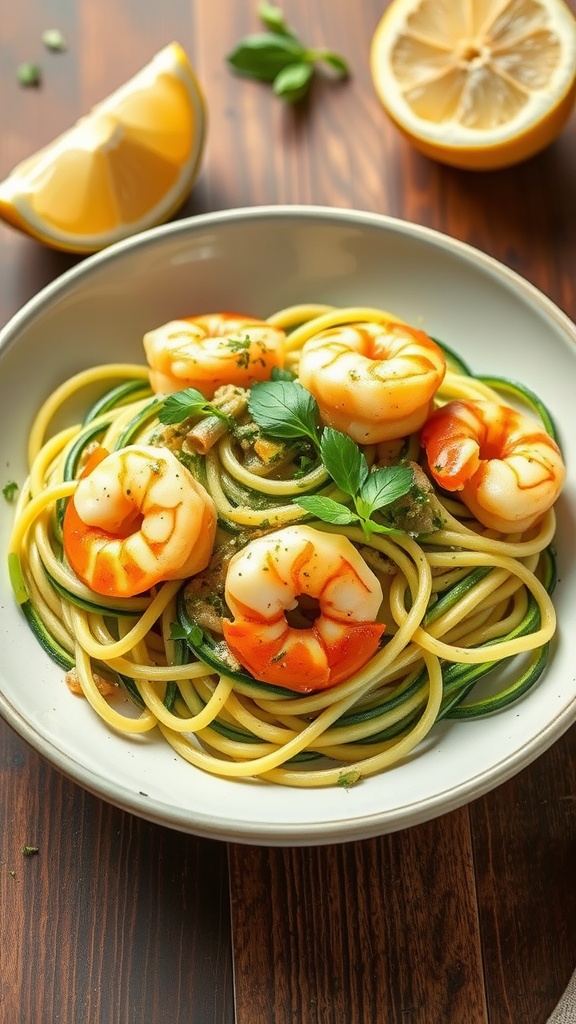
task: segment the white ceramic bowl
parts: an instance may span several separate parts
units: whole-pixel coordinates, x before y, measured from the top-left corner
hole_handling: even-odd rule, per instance
[[[425,228],[371,214],[309,207],[270,207],[209,214],[149,231],[89,258],[60,277],[25,306],[0,334],[0,428],[3,481],[24,479],[26,436],[34,411],[51,390],[76,371],[103,361],[143,361],[141,338],[145,330],[182,315],[227,309],[263,316],[294,302],[381,306],[420,326],[461,353],[475,371],[516,377],[536,390],[553,411],[568,466],[568,481],[558,507],[559,582],[555,596],[560,628],[547,675],[518,703],[486,720],[442,723],[404,764],[349,789],[296,790],[248,781],[228,781],[203,774],[183,761],[157,736],[130,739],[110,733],[82,699],[71,697],[59,670],[37,645],[13,600],[3,558],[0,581],[0,712],[19,734],[58,769],[103,799],[145,818],[200,835],[249,843],[309,845],[365,838],[422,822],[478,797],[516,773],[552,744],[576,718],[575,657],[576,563],[572,556],[575,532],[576,438],[572,427],[576,370],[576,328],[550,301],[515,274],[478,251]],[[0,545],[5,551],[10,523],[10,505],[1,502]]]

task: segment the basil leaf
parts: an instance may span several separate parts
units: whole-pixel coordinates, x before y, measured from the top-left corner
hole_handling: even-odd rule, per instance
[[[227,56],[227,62],[235,71],[245,76],[266,82],[273,82],[280,71],[290,65],[298,62],[303,58],[305,51],[298,41],[291,36],[270,32],[251,35],[244,38]]]
[[[408,493],[414,482],[413,470],[406,466],[396,466],[394,467],[382,467],[369,474],[367,478],[359,489],[359,500],[367,505],[369,510],[368,515],[372,511],[383,508]]]
[[[274,79],[273,88],[275,94],[287,102],[297,102],[304,98],[309,88],[314,72],[313,65],[308,62],[300,62],[286,66]]]
[[[295,38],[294,34],[287,25],[283,13],[281,9],[267,2],[261,2],[258,7],[258,16],[265,26],[272,32],[290,36]]]
[[[344,505],[329,498],[315,495],[309,495],[293,499],[294,503],[299,505],[319,519],[326,522],[337,525],[345,525],[358,521],[358,517],[349,509]]]
[[[255,383],[251,388],[248,406],[251,415],[263,432],[275,437],[285,439],[289,438],[308,437],[318,446],[318,408],[314,397],[296,381],[275,380]]]
[[[347,77],[349,74],[349,66],[346,60],[339,54],[326,50],[319,51],[314,51],[316,59],[322,60],[334,69],[342,77]]]
[[[357,445],[349,436],[331,428],[326,428],[323,432],[320,445],[322,459],[326,469],[338,487],[346,493],[353,497],[358,493],[369,474],[369,470],[365,457]]]
[[[229,421],[229,417],[218,408],[209,402],[201,392],[193,388],[188,388],[170,395],[166,399],[158,414],[159,421],[165,425],[171,425],[179,423],[192,416],[205,415],[214,415]]]

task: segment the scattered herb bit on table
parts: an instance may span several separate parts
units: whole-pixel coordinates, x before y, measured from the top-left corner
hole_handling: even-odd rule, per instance
[[[43,45],[49,50],[53,52],[64,52],[67,48],[67,43],[63,35],[59,29],[52,28],[44,31],[41,38]]]
[[[287,24],[280,8],[265,2],[258,7],[259,17],[267,31],[249,35],[242,39],[226,58],[229,65],[234,71],[244,76],[271,84],[275,94],[286,102],[294,103],[303,99],[307,94],[318,64],[323,63],[329,66],[340,79],[349,76],[349,68],[345,59],[339,54],[325,48],[307,48]]]
[[[42,79],[40,67],[34,62],[24,62],[17,68],[17,78],[20,85],[24,87],[38,87],[41,83],[41,79]]]

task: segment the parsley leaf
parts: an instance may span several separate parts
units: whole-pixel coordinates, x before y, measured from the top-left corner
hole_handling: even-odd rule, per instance
[[[261,365],[266,366],[266,362],[264,356],[268,349],[266,345],[263,341],[254,341],[255,346],[260,349],[262,355],[256,356],[251,353],[251,349],[253,342],[250,336],[247,334],[242,337],[227,337],[226,344],[230,351],[238,355],[236,365],[242,368],[247,369],[252,364],[260,363]]]
[[[329,498],[318,495],[307,495],[298,498],[297,504],[301,506],[307,511],[322,521],[331,523],[335,525],[346,525],[358,521],[358,516],[347,507],[341,503]]]
[[[331,428],[326,428],[322,434],[320,445],[322,459],[327,471],[339,488],[352,497],[358,493],[369,476],[369,468],[365,457],[356,443],[349,436]]]
[[[338,487],[352,498],[353,510],[343,503],[318,495],[298,497],[294,502],[322,521],[337,525],[356,523],[360,525],[368,542],[373,533],[384,533],[399,532],[394,526],[374,521],[372,517],[373,513],[389,505],[409,492],[414,482],[413,470],[406,466],[382,467],[371,472],[363,452],[350,437],[332,428],[326,428],[321,435],[320,449],[324,466]]]
[[[289,439],[307,437],[318,447],[318,408],[314,397],[296,381],[275,380],[255,383],[251,388],[248,406],[251,416],[263,432],[276,438]]]
[[[370,509],[370,513],[391,504],[399,498],[407,494],[414,482],[414,473],[408,466],[389,466],[377,469],[368,475],[359,490],[359,496],[362,502]]]
[[[216,406],[209,402],[201,392],[193,388],[189,388],[169,395],[166,399],[158,414],[159,421],[165,425],[171,425],[179,423],[193,416],[203,416],[211,415],[216,416],[228,422],[230,421],[230,417]]]

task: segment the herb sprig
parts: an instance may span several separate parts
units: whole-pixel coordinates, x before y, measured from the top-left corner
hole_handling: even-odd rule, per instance
[[[349,74],[348,64],[341,55],[325,48],[309,48],[304,45],[293,30],[286,22],[281,9],[265,1],[258,6],[258,14],[266,31],[245,36],[227,56],[228,65],[237,73],[250,78],[271,84],[275,94],[286,102],[295,103],[303,99],[308,92],[318,62],[326,63],[341,79]]]
[[[202,393],[194,388],[188,388],[168,396],[159,410],[158,417],[162,425],[172,425],[180,423],[189,418],[197,416],[215,416],[229,423],[233,422],[231,418],[216,405],[208,401]]]
[[[398,532],[396,528],[374,520],[374,513],[386,508],[408,493],[414,484],[413,470],[406,466],[381,467],[371,471],[364,453],[348,435],[329,427],[320,429],[318,405],[312,395],[297,382],[269,381],[255,384],[250,393],[249,410],[254,420],[263,432],[278,438],[305,438],[312,441],[327,471],[337,486],[351,501],[352,506],[321,495],[304,495],[292,500],[308,512],[323,521],[336,525],[359,525],[368,541],[374,533],[387,533]]]

